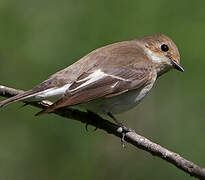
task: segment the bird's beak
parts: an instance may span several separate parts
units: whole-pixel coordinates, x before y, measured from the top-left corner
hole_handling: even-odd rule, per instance
[[[174,60],[172,59],[171,61],[173,68],[182,72],[184,72],[184,69],[178,64],[180,63],[178,63]]]

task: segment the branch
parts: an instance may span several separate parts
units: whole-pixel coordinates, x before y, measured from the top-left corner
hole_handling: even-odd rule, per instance
[[[165,160],[170,163],[174,165],[178,168],[189,174],[191,176],[193,176],[199,179],[203,179],[205,180],[205,169],[197,165],[192,162],[187,160],[178,154],[171,151],[157,144],[142,136],[137,134],[134,132],[128,132],[125,136],[125,141],[135,146],[152,154],[153,155]],[[122,136],[120,127],[110,122],[95,114],[87,112],[83,112],[75,109],[69,108],[67,109],[60,109],[55,111],[54,113],[60,116],[71,119],[79,121],[85,124],[89,124],[99,129],[101,129],[109,133],[121,138],[121,136]],[[11,97],[23,92],[25,92],[24,91],[11,88],[3,86],[0,85],[0,96],[5,97]],[[52,104],[50,101],[43,101],[39,103],[34,102],[30,103],[28,104],[42,109]]]

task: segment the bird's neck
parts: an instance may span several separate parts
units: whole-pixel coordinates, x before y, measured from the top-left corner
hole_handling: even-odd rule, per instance
[[[157,72],[157,77],[161,76],[162,75],[171,70],[171,67],[165,63],[159,63],[161,64],[157,64],[156,63],[155,68]]]

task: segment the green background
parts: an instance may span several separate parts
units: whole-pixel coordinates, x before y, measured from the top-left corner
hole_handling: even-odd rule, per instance
[[[180,154],[205,168],[205,144],[204,140],[205,134],[205,109],[204,57],[205,23],[205,1],[200,0],[196,1],[176,0],[169,1],[163,0],[150,1],[138,0],[103,0],[49,0],[0,0],[0,84],[25,90],[33,87],[55,72],[62,69],[71,64],[92,50],[110,43],[137,38],[149,34],[163,33],[169,35],[178,46],[181,56],[181,63],[185,70],[184,73],[173,71],[165,75],[158,80],[151,92],[139,106],[128,112],[117,116],[120,120],[124,120],[126,125],[134,129],[140,134]],[[21,103],[15,103],[0,110],[0,180],[36,180],[99,179],[137,180],[158,179],[177,179],[184,180],[193,178],[164,161],[130,145],[122,150],[119,139],[100,130],[93,132],[90,126],[90,132],[86,132],[83,124],[72,120],[62,118],[55,115],[47,115],[40,117],[33,116],[39,109],[31,107],[20,108]]]

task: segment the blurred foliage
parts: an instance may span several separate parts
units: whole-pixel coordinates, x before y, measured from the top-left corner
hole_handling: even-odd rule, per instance
[[[139,106],[129,112],[119,115],[119,119],[126,120],[126,124],[134,129],[139,133],[168,148],[179,153],[188,159],[200,165],[205,167],[205,158],[204,154],[205,146],[204,140],[205,112],[204,57],[203,59],[205,32],[205,1],[196,1],[174,0],[170,1],[158,0],[154,1],[134,0],[127,1],[121,0],[58,0],[34,0],[0,0],[0,84],[21,89],[29,89],[45,79],[51,74],[67,66],[95,48],[118,41],[133,39],[149,34],[162,33],[169,35],[178,45],[181,55],[181,63],[185,70],[184,74],[174,71],[162,76],[151,92]],[[31,107],[20,108],[21,102],[2,108],[0,114],[0,179],[13,180],[42,180],[47,179],[51,180],[84,179],[126,179],[133,180],[138,179],[142,180],[149,179],[193,179],[168,163],[152,156],[144,151],[137,150],[128,144],[126,149],[121,149],[120,140],[99,130],[95,132],[85,132],[84,126],[76,122],[53,115],[47,115],[37,118],[32,115],[38,110]]]

